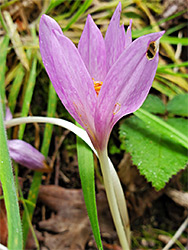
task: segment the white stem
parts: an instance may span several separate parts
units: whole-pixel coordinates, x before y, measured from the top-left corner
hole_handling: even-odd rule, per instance
[[[115,207],[115,214],[118,214],[117,219],[118,217],[119,224],[115,223],[117,231],[119,238],[121,237],[120,241],[122,246],[126,246],[125,250],[129,250],[130,240],[130,230],[129,219],[127,209],[126,202],[122,188],[117,174],[110,159],[107,157],[107,152],[102,163],[106,162],[104,166],[104,163],[102,166],[103,176],[106,183],[105,185],[107,193],[107,197],[109,192],[112,194],[108,200],[111,207]],[[42,117],[22,117],[20,118],[15,118],[11,120],[5,122],[6,129],[7,128],[25,123],[48,123],[60,126],[69,130],[74,133],[86,142],[96,155],[98,157],[99,157],[86,131],[78,127],[74,124],[70,122],[58,118]],[[117,230],[118,225],[122,225],[120,227],[121,229],[119,234],[118,229]],[[124,240],[125,236],[124,228],[126,232],[127,239]],[[108,185],[110,185],[110,191],[108,191]],[[122,223],[123,222],[124,229],[123,230]],[[114,214],[113,217],[114,221],[116,218],[114,219]],[[126,243],[123,242],[126,241]],[[121,213],[121,218],[120,216]]]
[[[8,250],[8,248],[1,244],[0,245],[0,250]]]
[[[117,202],[120,213],[122,220],[124,228],[126,232],[127,239],[130,247],[131,243],[131,236],[130,225],[128,213],[127,208],[126,201],[122,187],[118,176],[110,159],[108,157],[109,161],[109,164],[111,173],[112,181],[114,189]]]
[[[80,128],[71,122],[61,119],[57,118],[45,117],[31,116],[27,116],[29,117],[25,117],[15,118],[11,120],[7,121],[5,121],[5,125],[7,129],[8,128],[22,124],[29,123],[47,123],[63,127],[64,128],[69,130],[77,135],[87,143],[91,148],[95,152],[96,152],[86,131]]]
[[[120,215],[118,206],[114,190],[114,187],[111,178],[111,172],[108,170],[110,170],[109,161],[107,154],[107,152],[106,150],[102,152],[100,152],[99,159],[103,176],[105,188],[107,195],[108,200],[111,212],[114,222],[119,238],[123,250],[129,250],[129,243],[128,243],[121,217]]]

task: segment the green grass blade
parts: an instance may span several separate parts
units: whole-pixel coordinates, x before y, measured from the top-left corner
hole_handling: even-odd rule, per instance
[[[45,12],[46,14],[56,7],[57,6],[63,3],[65,0],[51,0],[49,5],[46,11]]]
[[[13,21],[11,16],[9,12],[4,10],[3,13],[8,29],[10,38],[14,48],[16,54],[23,65],[28,71],[29,69],[29,64],[28,59],[26,55],[20,35],[16,28],[16,24]]]
[[[1,96],[0,98],[0,151],[0,178],[3,190],[4,195],[4,199],[7,213],[8,227],[8,249],[19,249],[19,250],[23,249],[22,243],[22,236],[21,221],[19,211],[18,200],[17,198],[15,185],[14,181],[12,168],[8,150],[7,143],[6,134],[3,121],[4,119],[1,102]]]
[[[162,75],[160,75],[156,74],[155,78],[160,81],[160,82],[165,84],[167,86],[173,91],[177,94],[180,94],[185,92],[178,86],[169,80],[167,79]]]
[[[33,213],[35,209],[38,195],[39,189],[41,183],[42,173],[40,172],[35,172],[33,177],[33,181],[30,189],[29,192],[28,196],[27,211],[24,211],[22,219],[23,231],[23,241],[24,249],[26,244],[31,221],[32,221]],[[28,219],[29,217],[30,221],[28,221]]]
[[[0,7],[0,22],[3,28],[6,32],[8,35],[8,30],[7,26],[4,21],[4,20],[1,9],[2,7],[1,5]]]
[[[53,86],[51,82],[50,81],[49,90],[49,97],[48,101],[47,116],[49,117],[53,117],[55,116],[57,101],[57,95]],[[52,132],[53,128],[53,125],[50,124],[46,124],[44,133],[44,137],[42,145],[41,152],[46,156],[48,155],[49,147],[51,139]]]
[[[94,171],[94,167],[93,154],[91,150],[82,139],[80,139],[77,135],[77,148],[78,162],[79,170],[81,181],[84,198],[89,218],[96,243],[99,249],[103,249],[101,240],[99,227],[97,213],[96,201],[95,192]]]
[[[188,46],[188,39],[186,37],[180,38],[176,37],[172,37],[164,35],[161,39],[161,42],[163,42],[171,44],[180,44],[186,46]]]
[[[24,246],[25,246],[28,234],[30,222],[29,224],[28,220],[28,214],[31,221],[32,219],[35,208],[37,200],[39,189],[41,182],[42,177],[42,173],[38,172],[35,172],[33,177],[33,181],[28,195],[28,200],[29,204],[27,206],[27,212],[24,212],[22,221],[23,223],[23,238]],[[49,90],[48,105],[47,116],[51,117],[55,116],[57,100],[57,96],[55,91],[51,83],[50,82]],[[46,124],[44,133],[44,137],[41,151],[45,157],[47,157],[49,149],[52,133],[53,125],[49,124]]]
[[[24,97],[24,99],[22,109],[21,116],[27,116],[29,111],[30,105],[32,98],[33,93],[36,81],[36,73],[37,59],[38,58],[34,57],[32,64],[30,73],[27,85],[26,91]],[[21,124],[23,125],[20,125],[19,134],[19,139],[22,139],[23,137],[24,132],[25,128],[25,124]]]
[[[62,21],[63,19],[68,18],[73,15],[76,11],[77,7],[78,9],[81,3],[81,0],[76,0],[78,1],[74,1],[69,7],[70,7],[69,11],[54,17],[54,18],[58,23],[58,21]]]
[[[173,27],[169,29],[165,32],[165,35],[169,35],[177,31],[182,29],[187,26],[187,23],[180,23],[180,24]]]
[[[16,72],[16,76],[12,84],[9,95],[8,99],[9,107],[11,111],[12,115],[14,112],[15,108],[17,99],[20,89],[24,75],[24,70],[22,65],[20,64]]]
[[[86,11],[91,4],[92,2],[92,0],[88,0],[84,2],[80,7],[76,13],[72,18],[65,28],[64,27],[63,31],[67,31],[73,23],[75,23],[80,16]]]
[[[3,109],[3,113],[5,114],[5,80],[6,64],[6,60],[8,48],[9,42],[9,37],[6,35],[0,45],[0,92],[2,105]]]
[[[186,66],[184,67],[188,66],[188,60],[187,62],[183,62],[179,64],[176,63],[174,64],[160,65],[159,63],[158,69],[165,69],[170,68],[174,68],[179,67],[177,68],[182,67]]]
[[[170,75],[179,76],[184,78],[188,78],[188,74],[181,73],[177,72],[170,71],[166,69],[162,68],[158,68],[160,69],[157,69],[157,73],[169,74]]]
[[[172,98],[176,95],[176,92],[174,91],[170,88],[162,83],[158,81],[154,80],[152,86],[154,88],[167,96],[171,99]],[[156,79],[158,79],[157,76]]]
[[[166,122],[154,115],[146,111],[141,108],[135,112],[133,113],[142,120],[147,123],[150,123],[151,120],[155,122],[156,124],[162,126],[164,130],[164,133],[169,136],[169,137],[174,139],[174,140],[178,142],[183,146],[188,149],[188,137],[183,134],[179,131],[170,125],[166,123]]]

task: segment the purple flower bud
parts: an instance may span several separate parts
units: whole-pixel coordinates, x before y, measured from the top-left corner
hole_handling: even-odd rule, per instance
[[[51,170],[49,166],[47,164],[45,160],[45,157],[39,151],[29,144],[23,141],[24,140],[20,140],[14,139],[16,140],[8,140],[8,145],[10,157],[15,161],[20,164],[30,169],[45,172],[51,172]]]

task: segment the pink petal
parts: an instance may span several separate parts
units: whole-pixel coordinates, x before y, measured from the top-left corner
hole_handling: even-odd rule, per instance
[[[48,171],[50,170],[48,166],[45,161],[45,157],[36,149],[29,144],[21,140],[8,140],[8,145],[10,157],[15,161],[20,164],[24,166],[34,170],[45,171],[45,170]]]
[[[62,31],[60,27],[55,20],[50,17],[46,15],[42,15],[41,20],[40,18],[39,32],[39,36],[40,48],[41,54],[45,54],[45,57],[41,59],[43,59],[43,63],[45,67],[47,66],[48,68],[49,63],[52,63],[52,59],[50,53],[48,53],[50,49],[52,41],[51,39],[50,39],[53,34],[53,30],[55,30],[59,32],[60,33],[62,33]]]
[[[7,106],[6,105],[6,110],[5,121],[8,121],[12,119],[12,114],[9,107]]]
[[[132,42],[132,34],[131,30],[132,24],[132,18],[130,21],[130,25],[128,26],[126,35],[125,36],[125,48],[127,48]]]
[[[95,122],[96,132],[98,135],[99,139],[106,137],[108,139],[109,134],[114,124],[123,116],[133,112],[137,110],[141,106],[145,99],[152,85],[153,80],[155,75],[158,63],[158,52],[156,53],[154,58],[149,61],[146,55],[148,47],[151,42],[156,41],[162,36],[164,32],[158,32],[141,37],[134,41],[122,54],[117,61],[112,67],[108,73],[106,77],[99,93],[97,107],[95,115]],[[102,144],[106,143],[104,139]],[[105,125],[108,124],[108,127]]]
[[[107,73],[113,64],[114,64],[125,48],[125,34],[124,25],[120,25],[121,4],[121,2],[120,1],[112,17],[105,36],[106,55],[107,69]]]
[[[96,100],[96,95],[93,84],[93,81],[89,74],[79,53],[77,49],[73,43],[60,32],[57,29],[53,31],[53,26],[49,21],[49,17],[43,16],[41,19],[39,28],[40,48],[41,54],[46,70],[57,93],[60,99],[68,111],[74,118],[78,123],[88,131],[94,126],[93,122],[94,111]]]
[[[88,15],[85,26],[78,45],[78,49],[81,56],[92,78],[96,81],[103,81],[106,75],[106,56],[104,40],[100,31],[94,22],[91,16],[89,15]]]

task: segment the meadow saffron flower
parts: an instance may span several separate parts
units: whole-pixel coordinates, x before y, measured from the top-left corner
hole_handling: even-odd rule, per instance
[[[87,132],[96,150],[100,152],[106,149],[110,133],[115,123],[122,117],[137,110],[143,103],[151,87],[156,72],[158,61],[158,46],[159,40],[164,32],[153,33],[141,37],[132,42],[131,33],[131,23],[125,35],[124,25],[119,26],[121,9],[121,3],[119,3],[113,15],[104,40],[100,31],[89,14],[77,48],[63,33],[60,27],[53,19],[46,15],[41,16],[39,31],[39,36],[40,50],[43,62],[47,72],[60,99],[68,111],[74,118]],[[153,45],[153,56],[149,55],[149,47]]]
[[[124,25],[119,25],[120,21],[121,3],[119,3],[113,15],[104,38],[89,14],[77,48],[63,33],[60,27],[53,19],[46,15],[41,16],[39,28],[39,42],[41,55],[45,68],[54,87],[62,103],[75,120],[86,130],[98,154],[110,208],[120,241],[123,249],[128,250],[130,246],[130,239],[129,220],[123,218],[126,210],[126,205],[122,205],[118,193],[123,197],[123,192],[116,173],[109,161],[107,154],[107,146],[110,134],[113,127],[120,118],[137,110],[143,103],[151,87],[156,71],[158,63],[158,51],[159,41],[164,32],[153,33],[141,37],[132,42],[131,28],[132,20],[125,34]]]

